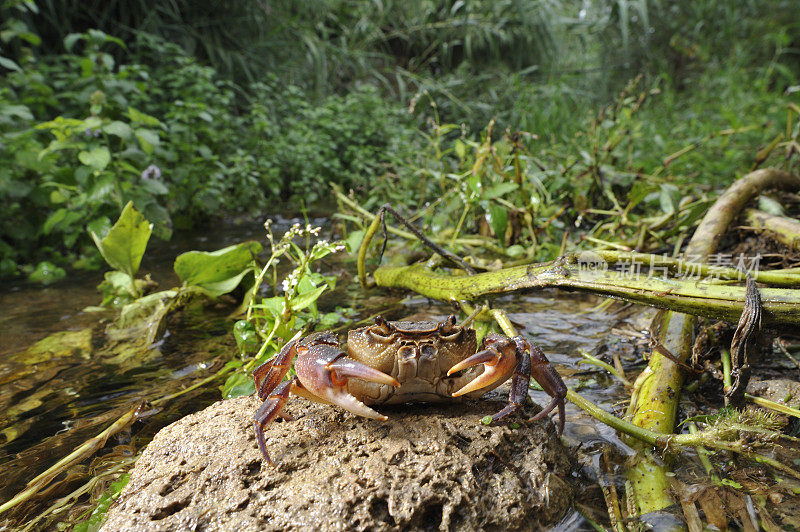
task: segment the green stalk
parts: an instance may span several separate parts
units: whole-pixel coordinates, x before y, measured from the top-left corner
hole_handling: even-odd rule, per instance
[[[697,449],[698,457],[706,472],[715,484],[720,485],[720,479],[715,469],[708,456],[708,451],[702,446],[698,446]],[[696,434],[699,432],[695,423],[691,421],[688,425],[690,434]]]
[[[17,494],[11,499],[0,505],[0,514],[28,501],[38,493],[47,487],[55,477],[71,466],[86,459],[104,446],[108,438],[124,429],[136,420],[145,402],[141,400],[137,405],[121,416],[113,423],[99,434],[89,439],[44,472],[28,482],[25,489]],[[224,367],[215,374],[195,382],[194,384],[175,393],[155,399],[148,404],[152,406],[168,402],[175,398],[220,378],[232,372],[234,368]]]
[[[14,507],[27,501],[34,496],[46,486],[59,474],[72,465],[89,457],[104,446],[108,438],[124,429],[136,420],[144,402],[141,402],[123,415],[109,427],[96,436],[83,443],[67,456],[63,458],[44,472],[28,482],[25,489],[0,506],[0,514]]]
[[[705,283],[692,279],[661,279],[642,275],[631,276],[621,272],[609,271],[594,272],[582,271],[576,267],[548,263],[514,267],[468,276],[455,277],[435,273],[422,264],[397,267],[380,267],[373,273],[377,286],[392,288],[406,288],[430,298],[446,301],[472,301],[485,296],[522,290],[555,287],[582,291],[659,308],[736,322],[741,314],[745,295],[745,287]],[[800,290],[781,288],[765,288],[760,290],[764,304],[763,320],[764,326],[785,327],[800,325]]]
[[[729,350],[725,349],[721,349],[720,355],[723,374],[723,390],[726,394],[732,385],[731,370],[731,361],[730,354]]]
[[[784,404],[779,403],[760,397],[745,393],[745,398],[760,406],[777,412],[782,414],[800,418],[800,410],[796,409]]]

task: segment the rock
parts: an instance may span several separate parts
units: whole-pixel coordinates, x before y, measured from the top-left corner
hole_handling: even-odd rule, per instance
[[[747,388],[747,392],[753,395],[760,397],[795,408],[800,408],[800,382],[787,379],[779,379],[759,380],[754,378],[749,381]]]
[[[504,407],[502,396],[495,394],[489,399],[442,405],[420,404],[380,408],[390,419],[384,422],[359,418],[340,409],[292,397],[285,411],[297,420],[276,422],[266,429],[267,444],[276,468],[265,465],[253,435],[252,416],[260,402],[253,396],[218,402],[201,412],[186,417],[161,430],[145,450],[131,473],[131,480],[109,512],[103,531],[130,530],[357,530],[424,529],[428,530],[535,529],[555,522],[571,504],[571,489],[565,480],[571,472],[571,462],[550,421],[529,421],[538,408],[528,403],[519,414],[496,426],[485,426],[477,420]]]

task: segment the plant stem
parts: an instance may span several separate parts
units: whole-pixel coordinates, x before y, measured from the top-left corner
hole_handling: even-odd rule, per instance
[[[720,352],[721,363],[722,367],[723,375],[723,390],[726,394],[732,385],[731,372],[731,361],[730,354],[729,350],[723,348]]]

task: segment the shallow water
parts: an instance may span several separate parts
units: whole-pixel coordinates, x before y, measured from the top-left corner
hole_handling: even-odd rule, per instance
[[[143,398],[152,398],[153,389],[168,394],[220,369],[221,352],[231,353],[234,347],[226,309],[198,314],[188,313],[178,322],[170,322],[166,337],[151,348],[143,359],[126,359],[108,352],[93,350],[103,337],[98,322],[111,314],[82,312],[82,308],[99,303],[100,297],[95,288],[102,278],[102,272],[81,272],[55,285],[43,287],[20,283],[8,283],[0,289],[0,338],[0,474],[6,480],[0,487],[0,502],[4,502],[25,487],[25,483],[106,427]],[[550,290],[523,295],[505,296],[495,300],[494,306],[505,309],[520,333],[533,338],[572,387],[608,410],[625,395],[623,386],[593,366],[577,366],[580,349],[595,354],[607,345],[613,329],[628,322],[611,312],[591,312],[601,298]],[[388,319],[442,317],[453,311],[449,306],[422,298],[374,289],[363,292],[351,282],[355,264],[346,260],[329,264],[343,273],[336,295],[328,300],[358,308],[362,318],[389,308]],[[177,235],[170,243],[151,243],[139,274],[150,273],[163,289],[178,283],[171,269],[175,255],[190,249],[212,250],[249,239],[263,240],[263,229],[257,224],[221,226],[199,235]],[[121,460],[136,453],[159,428],[185,414],[201,409],[220,398],[218,389],[213,385],[186,395],[167,408],[148,410],[143,418],[106,445],[103,461]],[[597,448],[607,442],[626,453],[615,433],[568,404],[565,440],[571,447]],[[32,361],[19,357],[27,348],[50,334],[71,330],[76,336],[87,327],[95,331],[82,339],[85,349],[76,348],[62,352],[51,352]],[[558,529],[570,530],[592,529],[578,513],[566,517]],[[76,487],[67,474],[62,487],[40,501],[42,505]],[[628,344],[619,349],[625,366],[635,364],[640,358]],[[550,399],[542,392],[530,392],[535,402],[545,405]],[[85,465],[71,469],[76,478],[86,475]],[[276,232],[295,221],[279,218]],[[36,514],[16,515],[17,523]]]

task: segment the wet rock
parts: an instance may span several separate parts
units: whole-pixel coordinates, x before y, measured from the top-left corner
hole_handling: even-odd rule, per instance
[[[765,380],[751,379],[748,384],[747,388],[747,392],[753,395],[760,397],[795,408],[800,408],[800,382],[787,379],[773,379]]]
[[[502,408],[504,403],[496,393],[494,399],[444,405],[404,405],[380,408],[390,419],[384,422],[359,418],[334,407],[315,404],[293,397],[285,410],[297,420],[272,423],[266,431],[267,446],[277,465],[274,469],[264,464],[253,433],[252,416],[260,402],[253,396],[219,402],[161,430],[143,453],[131,474],[130,482],[109,512],[103,530],[354,530],[424,529],[428,530],[535,529],[558,520],[571,503],[571,490],[566,481],[572,465],[550,422],[529,421],[538,409],[530,404],[508,422],[493,426],[482,425],[477,420]]]

